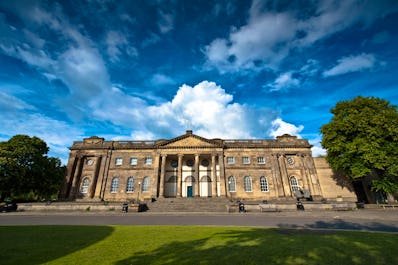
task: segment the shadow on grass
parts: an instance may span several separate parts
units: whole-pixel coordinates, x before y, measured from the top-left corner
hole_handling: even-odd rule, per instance
[[[375,222],[364,224],[355,223],[351,222],[348,222],[338,219],[330,222],[318,221],[312,224],[301,225],[283,224],[279,224],[278,227],[283,228],[302,228],[323,229],[339,229],[350,230],[367,231],[390,232],[398,232],[398,227]]]
[[[308,233],[295,233],[293,229],[262,229],[258,228],[236,229],[231,229],[221,232],[216,230],[213,234],[207,234],[201,238],[174,241],[166,243],[154,250],[139,252],[114,264],[120,265],[129,264],[230,264],[304,264],[308,265],[315,264],[398,264],[398,258],[394,253],[398,239],[395,234],[367,233],[336,231],[329,230],[322,233],[314,230]]]
[[[29,264],[42,264],[51,261],[87,247],[103,239],[112,233],[113,227],[95,226],[7,226],[0,226],[0,241],[1,257],[0,264],[25,264],[26,260],[29,260]]]

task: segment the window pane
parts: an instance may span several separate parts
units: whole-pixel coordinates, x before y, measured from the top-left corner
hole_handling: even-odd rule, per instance
[[[111,186],[111,193],[116,193],[118,189],[118,187],[119,179],[116,177],[112,179]]]
[[[265,177],[261,177],[260,180],[261,191],[263,192],[267,192],[269,191],[268,187],[268,183],[266,178]]]
[[[249,164],[250,162],[250,161],[249,157],[242,157],[242,160],[243,164]]]
[[[299,186],[296,178],[294,177],[295,176],[291,177],[291,187],[293,192],[298,191],[299,191]]]
[[[133,192],[134,190],[134,177],[129,177],[127,181],[126,193],[127,192]]]
[[[87,177],[83,179],[81,187],[81,193],[85,193],[84,194],[88,192],[89,182],[89,178]]]
[[[149,190],[149,179],[148,177],[144,177],[142,187],[142,191],[144,192],[148,192]]]
[[[234,164],[234,157],[227,157],[227,164]]]
[[[258,157],[258,163],[261,164],[265,164],[265,158],[263,157]]]
[[[148,164],[146,165],[151,164],[152,164],[152,158],[151,157],[147,157],[146,159],[145,157],[145,164]]]
[[[137,165],[137,160],[138,162],[137,158],[134,158],[134,157],[130,159],[130,165]]]
[[[122,165],[122,158],[116,158],[115,160],[115,164],[118,165]]]
[[[236,181],[234,176],[230,176],[228,179],[228,190],[231,192],[236,192]]]
[[[247,176],[245,176],[244,179],[244,188],[246,192],[252,192],[252,182],[251,177]]]

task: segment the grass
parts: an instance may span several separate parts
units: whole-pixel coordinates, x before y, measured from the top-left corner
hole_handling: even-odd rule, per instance
[[[244,227],[158,226],[0,226],[0,245],[1,253],[0,264],[121,264],[291,264],[307,264],[398,264],[398,256],[396,249],[398,242],[398,234],[359,232],[254,228]]]

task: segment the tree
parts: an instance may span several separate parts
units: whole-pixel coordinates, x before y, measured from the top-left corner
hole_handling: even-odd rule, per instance
[[[321,144],[327,151],[327,160],[332,168],[334,170],[353,180],[368,177],[372,177],[372,189],[376,191],[383,191],[388,193],[392,193],[398,191],[398,116],[397,107],[390,104],[388,101],[373,97],[363,97],[359,96],[351,100],[339,102],[331,111],[334,116],[330,122],[322,126],[321,131],[323,138]]]
[[[46,157],[49,149],[44,141],[37,137],[30,137],[26,135],[16,135],[6,142],[0,142],[0,199],[11,196],[21,196],[31,192],[39,198],[44,198],[57,192],[64,176],[64,168],[58,158]]]

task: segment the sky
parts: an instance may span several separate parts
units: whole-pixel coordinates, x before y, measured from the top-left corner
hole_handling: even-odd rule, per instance
[[[40,137],[51,147],[48,155],[58,157],[66,164],[72,142],[94,135],[110,140],[141,140],[172,139],[192,129],[194,134],[207,138],[238,139],[270,139],[286,133],[310,140],[314,157],[325,153],[320,144],[322,137],[319,128],[333,117],[330,111],[338,102],[359,96],[384,98],[394,105],[398,105],[398,0],[295,1],[203,0],[152,0],[110,1],[105,0],[67,1],[14,1],[0,1],[0,141],[6,141],[18,133]]]

